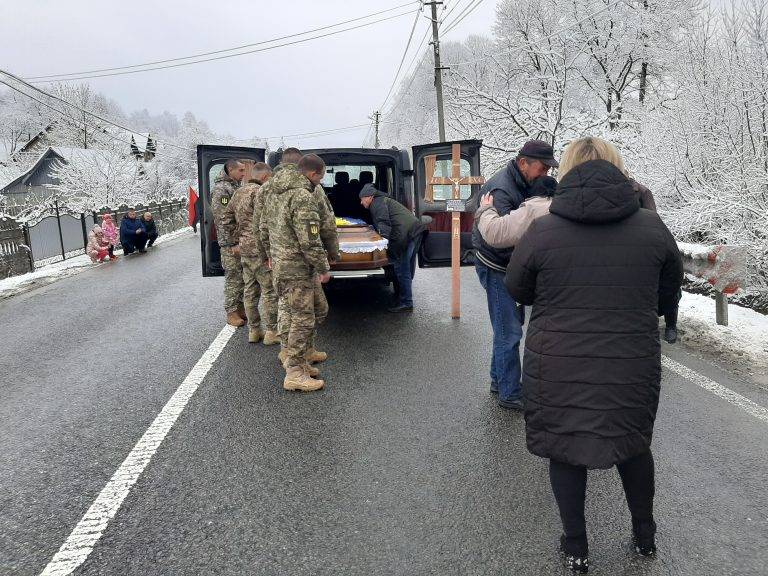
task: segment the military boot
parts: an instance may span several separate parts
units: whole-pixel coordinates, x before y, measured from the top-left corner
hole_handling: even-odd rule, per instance
[[[326,361],[328,357],[327,353],[319,351],[311,347],[306,353],[305,357],[310,364],[320,363]]]
[[[283,385],[284,390],[308,392],[320,390],[324,385],[324,380],[316,380],[309,375],[303,366],[293,366],[288,368]]]
[[[319,376],[320,372],[317,368],[307,363],[303,367],[310,377],[315,378]]]
[[[236,313],[245,321],[249,320],[245,311],[244,306],[240,306],[237,310]]]
[[[249,328],[249,343],[257,343],[263,339],[266,334],[259,328]]]
[[[241,327],[241,326],[245,325],[245,322],[236,311],[227,313],[227,324],[237,327]]]
[[[281,364],[284,368],[286,367],[287,357],[287,353],[284,349],[280,349],[282,350],[278,353],[278,358]]]
[[[275,331],[267,330],[263,337],[263,344],[268,346],[271,345],[279,344],[280,342],[279,336]]]

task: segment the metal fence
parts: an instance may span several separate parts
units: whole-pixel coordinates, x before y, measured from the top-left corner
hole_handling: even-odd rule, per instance
[[[128,206],[120,206],[115,210],[107,208],[89,213],[72,213],[54,204],[52,213],[32,224],[22,224],[12,219],[0,219],[0,279],[32,271],[36,267],[84,254],[88,235],[93,226],[102,222],[102,215],[110,213],[118,229],[128,210]],[[158,204],[152,203],[146,206],[135,206],[138,215],[148,211],[152,213],[160,235],[188,226],[187,199]]]

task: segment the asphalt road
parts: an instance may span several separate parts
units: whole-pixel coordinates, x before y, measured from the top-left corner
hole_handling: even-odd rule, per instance
[[[248,344],[245,329],[233,336],[85,563],[75,575],[232,574],[306,575],[433,574],[561,575],[556,543],[560,528],[543,461],[525,451],[523,416],[499,409],[487,391],[490,329],[483,294],[472,269],[464,269],[462,321],[449,319],[449,277],[446,270],[418,271],[415,286],[418,311],[411,316],[388,316],[389,292],[377,287],[353,285],[331,291],[331,315],[318,340],[331,359],[321,366],[327,389],[310,395],[284,393],[276,349]],[[158,246],[153,252],[101,266],[0,303],[0,574],[38,575],[223,325],[220,279],[200,278],[198,238],[186,237]],[[629,548],[630,524],[616,471],[590,472],[587,502],[593,575],[768,574],[768,424],[666,369],[654,442],[657,470],[658,559],[636,560]],[[665,346],[663,353],[766,407],[768,393],[679,348]]]

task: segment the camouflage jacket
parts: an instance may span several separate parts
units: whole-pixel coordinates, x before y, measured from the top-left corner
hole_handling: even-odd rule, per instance
[[[275,177],[285,169],[297,171],[297,164],[281,164],[274,169],[273,176],[262,187],[254,212],[254,222],[253,220],[254,234],[261,240],[261,247],[266,259],[271,257],[270,227],[276,217],[274,209],[274,203],[272,199],[272,188],[276,181]]]
[[[320,220],[317,201],[313,193],[313,185],[293,167],[288,165],[277,171],[269,182],[268,195],[265,199],[265,209],[261,219],[260,230],[262,239],[266,238],[272,260],[272,267],[275,280],[306,280],[317,274],[323,274],[329,271],[329,264],[320,235]]]
[[[223,218],[224,224],[227,229],[227,236],[231,242],[239,245],[241,255],[248,257],[259,257],[261,244],[254,235],[252,224],[254,216],[254,207],[255,201],[260,191],[261,185],[252,181],[237,189],[227,205]]]
[[[329,260],[338,261],[340,257],[337,229],[335,219],[335,214],[326,193],[321,185],[316,185],[312,191],[318,205],[318,212],[320,220],[320,234],[323,245],[327,253]]]
[[[234,220],[233,216],[228,213],[227,207],[239,183],[231,178],[222,170],[215,180],[215,184],[211,196],[211,206],[217,231],[217,237],[220,247],[234,246],[237,242],[237,238],[231,239],[228,235],[228,221],[233,222]]]

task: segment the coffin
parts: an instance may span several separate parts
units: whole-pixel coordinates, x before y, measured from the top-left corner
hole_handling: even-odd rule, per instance
[[[331,266],[331,270],[357,270],[378,269],[388,264],[388,259],[386,253],[387,240],[382,238],[370,225],[341,225],[337,227],[341,259]]]

